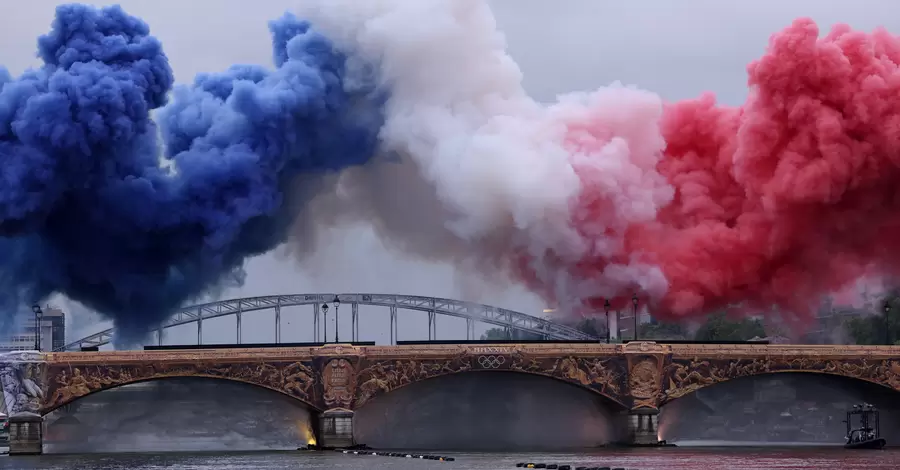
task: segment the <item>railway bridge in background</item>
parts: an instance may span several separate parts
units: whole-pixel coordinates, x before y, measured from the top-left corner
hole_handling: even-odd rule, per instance
[[[312,315],[313,342],[340,342],[339,322],[335,321],[332,340],[328,330],[328,315],[330,310],[336,321],[343,307],[345,313],[350,309],[350,342],[359,342],[359,306],[377,306],[389,309],[390,344],[398,342],[398,311],[403,310],[415,311],[428,317],[428,340],[437,339],[437,316],[443,316],[464,319],[466,323],[466,340],[475,339],[475,324],[480,323],[502,328],[509,332],[517,331],[534,335],[550,340],[600,340],[571,326],[557,323],[547,319],[515,311],[477,303],[443,298],[408,295],[364,293],[307,293],[301,294],[273,295],[224,300],[184,307],[178,310],[152,334],[161,346],[164,335],[162,330],[194,323],[197,329],[197,344],[203,344],[203,321],[226,316],[235,316],[236,344],[242,344],[242,321],[245,316],[269,311],[274,312],[274,344],[282,343],[282,318],[296,318],[296,312],[283,314],[283,309],[291,307],[308,307]],[[110,328],[68,343],[57,351],[74,351],[96,348],[109,344],[114,338],[114,329]]]
[[[650,444],[657,442],[658,412],[663,405],[705,387],[742,377],[766,374],[795,372],[833,375],[871,382],[900,392],[900,346],[837,346],[744,344],[666,344],[651,342],[632,342],[624,344],[581,343],[485,344],[430,344],[377,346],[344,344],[292,347],[173,350],[22,353],[7,355],[0,366],[0,377],[11,416],[11,453],[41,452],[41,416],[88,395],[131,383],[180,377],[201,377],[247,383],[292,397],[318,414],[317,442],[325,447],[353,445],[353,413],[378,397],[414,383],[445,375],[495,372],[529,374],[567,383],[603,397],[611,409],[617,410],[622,422],[617,424],[623,443]]]

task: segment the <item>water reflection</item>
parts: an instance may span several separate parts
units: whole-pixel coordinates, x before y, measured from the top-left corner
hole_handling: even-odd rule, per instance
[[[819,470],[833,468],[844,470],[892,470],[900,467],[900,450],[865,452],[830,449],[637,449],[630,451],[600,451],[591,453],[517,454],[484,454],[462,453],[452,454],[457,460],[451,463],[386,457],[336,455],[332,453],[307,453],[297,452],[229,454],[135,454],[72,456],[57,455],[27,458],[13,457],[0,457],[0,470],[63,470],[80,469],[103,470],[150,470],[167,469],[216,470],[284,470],[291,469],[404,470],[452,469],[457,470],[493,470],[514,468],[517,462],[539,462],[591,467],[602,466],[633,468],[644,470],[792,470]]]

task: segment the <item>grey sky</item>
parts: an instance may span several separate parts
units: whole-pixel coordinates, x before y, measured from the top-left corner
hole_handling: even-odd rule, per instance
[[[526,87],[536,99],[550,101],[559,93],[596,88],[618,80],[652,90],[671,100],[693,97],[704,91],[714,91],[726,104],[739,104],[746,96],[746,64],[762,53],[770,36],[800,16],[810,16],[825,30],[838,21],[868,31],[880,25],[900,34],[900,3],[895,0],[779,0],[722,2],[714,0],[491,0],[500,27],[507,36],[510,51],[524,73]],[[330,292],[380,292],[462,298],[538,314],[543,307],[541,300],[518,287],[501,286],[465,291],[455,284],[453,266],[422,263],[388,250],[363,226],[337,230],[330,241],[302,267],[275,252],[248,262],[246,286],[226,292],[225,298],[280,293]],[[232,63],[271,63],[267,21],[292,8],[299,0],[123,0],[91,4],[120,3],[128,12],[142,17],[162,41],[180,83],[190,81],[196,73],[222,70]],[[14,74],[37,64],[35,38],[48,29],[57,0],[4,0],[0,5],[0,62]],[[360,332],[365,340],[387,341],[387,310],[362,307]],[[311,341],[311,310],[285,312],[283,341]],[[244,341],[272,341],[272,313],[244,319]],[[204,324],[204,342],[234,341],[234,318],[226,318]],[[412,312],[402,312],[400,339],[421,339],[427,335],[425,316]],[[464,322],[439,318],[439,339],[464,337]],[[94,317],[75,314],[72,337],[100,329]],[[184,326],[169,333],[167,342],[195,341],[196,332]],[[349,310],[341,317],[342,330],[349,336]]]

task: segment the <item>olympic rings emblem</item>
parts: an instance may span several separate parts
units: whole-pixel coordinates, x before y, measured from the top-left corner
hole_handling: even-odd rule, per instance
[[[479,356],[477,360],[479,365],[483,368],[488,369],[496,369],[500,367],[505,364],[506,360],[504,356],[487,355]]]

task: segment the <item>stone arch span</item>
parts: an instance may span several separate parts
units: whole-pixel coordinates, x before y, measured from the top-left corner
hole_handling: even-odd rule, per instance
[[[69,365],[51,364],[46,371],[47,386],[40,411],[42,416],[85,397],[105,391],[132,384],[182,378],[198,378],[225,381],[265,389],[293,399],[304,405],[312,412],[321,412],[321,407],[317,403],[316,375],[309,362],[297,361],[278,363],[210,364],[199,363],[179,365],[129,364],[101,365]]]
[[[303,444],[317,441],[316,413],[300,401],[264,387],[225,379],[193,376],[156,379],[118,386],[75,399],[69,404],[44,415],[44,452],[53,454],[86,453],[157,452],[293,450]]]
[[[660,406],[664,405],[701,389],[737,379],[782,374],[811,374],[841,378],[873,384],[900,393],[900,360],[891,358],[871,359],[864,356],[843,358],[810,357],[767,356],[752,358],[672,358],[663,369]]]
[[[561,451],[569,449],[594,447],[618,440],[621,405],[614,403],[607,397],[587,388],[554,377],[511,371],[479,371],[441,375],[417,381],[373,398],[354,412],[354,435],[357,441],[377,448],[394,449],[425,449],[442,448],[462,451],[523,450]]]
[[[866,402],[874,405],[881,411],[881,430],[884,435],[892,436],[900,432],[898,394],[892,388],[844,375],[799,371],[786,371],[743,376],[698,389],[666,404],[660,409],[658,432],[660,438],[677,444],[683,441],[728,441],[747,445],[803,443],[810,445],[826,445],[844,442],[845,434],[844,413],[854,405]]]
[[[445,376],[484,373],[497,373],[535,376],[585,390],[599,396],[613,407],[624,410],[629,408],[630,399],[627,387],[627,376],[624,357],[588,357],[574,356],[552,357],[526,357],[520,354],[462,354],[452,358],[442,359],[399,358],[364,361],[358,372],[354,408],[359,409],[377,397],[387,394],[417,383]]]

